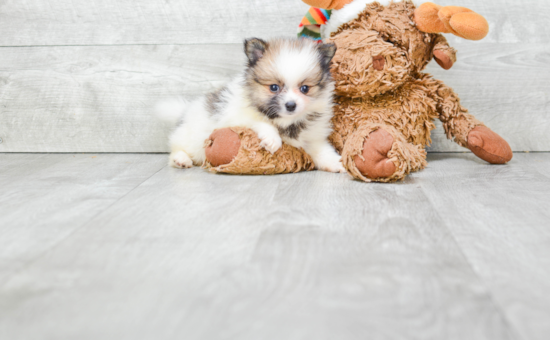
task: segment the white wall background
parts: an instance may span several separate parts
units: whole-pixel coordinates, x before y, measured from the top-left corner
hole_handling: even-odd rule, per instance
[[[166,141],[168,129],[152,117],[151,108],[158,99],[176,96],[191,98],[218,86],[238,72],[244,62],[241,43],[245,37],[292,36],[308,7],[298,0],[0,0],[0,152],[167,152]],[[550,151],[550,31],[548,25],[550,14],[550,0],[438,0],[438,4],[467,6],[485,15],[491,26],[491,34],[482,42],[469,42],[453,37],[448,38],[458,50],[459,61],[451,71],[443,71],[434,62],[427,70],[454,88],[473,114],[507,139],[515,151]],[[463,150],[445,139],[440,127],[433,135],[434,141],[431,151],[456,151]]]

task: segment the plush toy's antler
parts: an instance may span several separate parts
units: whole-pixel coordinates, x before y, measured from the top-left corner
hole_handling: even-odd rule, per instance
[[[337,10],[342,8],[346,5],[352,2],[354,0],[301,0],[305,3],[313,7],[325,9],[335,9]]]
[[[452,33],[460,37],[470,40],[480,40],[487,36],[489,29],[488,21],[482,16],[467,8],[454,6],[449,6],[443,7],[433,3],[427,2],[418,7],[415,12],[415,21],[419,30],[428,33]]]

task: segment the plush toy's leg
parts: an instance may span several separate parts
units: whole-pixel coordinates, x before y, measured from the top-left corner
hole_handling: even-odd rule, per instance
[[[441,101],[438,108],[442,122],[448,138],[453,139],[458,144],[469,149],[478,157],[492,164],[504,164],[510,161],[513,156],[512,150],[507,142],[497,134],[485,126],[460,105],[460,101],[454,91],[445,85],[441,85],[438,91]]]
[[[420,170],[426,166],[426,151],[420,146],[416,146],[409,143],[401,133],[391,126],[377,123],[370,123],[364,125],[347,138],[346,142],[342,151],[342,161],[345,167],[354,178],[369,182],[371,181],[382,182],[392,182],[404,179],[406,175],[413,171]]]
[[[260,141],[255,132],[249,129],[241,128],[226,128],[215,131],[206,142],[205,149],[206,159],[204,167],[214,172],[233,174],[264,175],[284,174],[288,173],[313,170],[314,164],[310,156],[303,151],[285,144],[276,152],[272,154],[260,146]]]
[[[452,68],[457,59],[456,56],[456,50],[449,45],[445,37],[439,34],[436,38],[433,52],[435,61],[440,65],[443,69],[448,70]]]

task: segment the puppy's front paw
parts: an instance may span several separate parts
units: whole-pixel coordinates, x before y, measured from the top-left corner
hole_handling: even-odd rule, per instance
[[[339,156],[328,157],[325,159],[318,165],[318,169],[323,171],[335,173],[345,173],[347,172],[343,165],[341,161],[341,156],[337,155]]]
[[[261,140],[260,146],[264,148],[269,152],[273,154],[282,147],[282,139],[277,135],[265,135],[261,134],[258,136]]]
[[[183,151],[175,151],[177,152],[172,152],[170,155],[169,161],[169,165],[173,167],[182,169],[186,168],[190,168],[194,165],[192,161],[187,154]]]

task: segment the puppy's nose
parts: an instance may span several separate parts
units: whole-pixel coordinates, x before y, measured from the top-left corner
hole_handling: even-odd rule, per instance
[[[287,102],[285,105],[287,111],[289,112],[293,112],[295,111],[297,106],[295,102]]]

